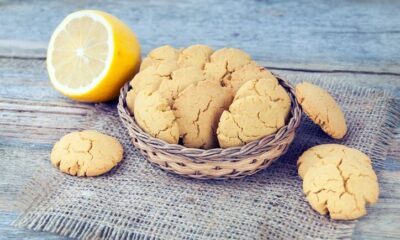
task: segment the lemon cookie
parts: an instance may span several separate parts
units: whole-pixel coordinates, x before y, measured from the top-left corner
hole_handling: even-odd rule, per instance
[[[186,67],[191,66],[203,69],[206,62],[209,62],[210,55],[213,53],[213,49],[206,45],[192,45],[182,50],[180,54],[179,53],[178,65],[181,67]]]
[[[299,175],[302,179],[310,167],[319,162],[338,164],[341,160],[346,158],[350,159],[351,157],[353,163],[361,167],[365,166],[370,167],[371,165],[371,160],[367,155],[356,149],[348,147],[343,145],[337,144],[321,144],[308,149],[301,155],[297,161],[298,171]]]
[[[210,56],[210,62],[206,63],[204,69],[206,78],[211,80],[218,81],[222,83],[228,81],[231,77],[231,73],[239,69],[245,65],[250,63],[251,59],[249,55],[243,51],[233,48],[223,48],[216,51]]]
[[[150,92],[152,92],[156,91],[159,87],[162,81],[168,79],[168,77],[162,76],[157,73],[157,67],[153,66],[149,67],[144,70],[139,72],[133,79],[130,83],[132,87],[132,89],[128,92],[126,100],[127,104],[128,107],[132,114],[134,111],[135,101],[137,94],[141,91],[145,89]]]
[[[344,137],[347,132],[347,127],[344,115],[339,106],[332,96],[328,92],[321,88],[317,86],[310,83],[305,82],[296,85],[296,93],[298,100],[303,108],[304,111],[311,120],[322,128],[322,130],[332,137],[336,139],[340,139]]]
[[[151,66],[157,66],[164,61],[167,60],[177,61],[179,57],[180,50],[176,49],[169,45],[165,45],[154,49],[143,59],[141,64],[140,67],[140,71],[141,71]]]
[[[303,190],[311,207],[319,213],[324,215],[328,213],[332,219],[343,220],[352,220],[363,216],[367,213],[366,209],[366,205],[376,203],[378,199],[379,192],[379,188],[376,175],[371,166],[360,165],[352,158],[346,158],[336,161],[319,161],[310,167],[304,176],[303,183]]]
[[[250,96],[259,96],[268,100],[268,101],[276,103],[283,109],[285,117],[286,118],[290,110],[291,100],[288,94],[284,88],[276,81],[269,79],[263,78],[259,79],[255,78],[254,80],[250,80],[244,83],[237,92],[234,99],[235,100]]]
[[[183,139],[183,144],[188,147],[209,149],[216,146],[217,142],[215,132],[218,124],[218,120],[222,112],[227,109],[233,98],[233,94],[229,88],[224,88],[218,83],[208,80],[201,81],[196,85],[192,84],[181,93],[175,101],[173,107],[181,135]]]
[[[138,124],[141,128],[152,136],[163,140],[169,143],[174,144],[178,143],[179,139],[179,130],[176,118],[168,103],[167,99],[163,98],[158,92],[153,92],[146,90],[142,90],[144,91],[140,91],[136,97],[134,109],[134,115],[136,120]]]
[[[233,48],[223,48],[216,51],[211,55],[210,60],[211,63],[215,63],[219,62],[224,63],[226,67],[225,67],[227,72],[233,72],[239,69],[243,66],[249,63],[250,63],[251,59],[250,55],[243,51],[239,49]]]
[[[276,82],[261,78],[261,79],[248,81],[242,85],[236,94],[233,102],[228,111],[224,111],[220,119],[217,132],[219,143],[222,148],[241,146],[252,141],[257,140],[263,137],[274,133],[285,124],[286,119],[288,118],[291,102],[289,97],[285,90]]]
[[[232,88],[235,92],[246,82],[252,80],[264,79],[271,82],[275,87],[278,83],[277,79],[273,76],[271,72],[266,69],[267,68],[262,67],[255,62],[253,61],[252,61],[233,72],[232,73],[230,78],[228,79],[223,79],[223,84]]]
[[[285,125],[285,111],[277,104],[259,96],[249,96],[234,101],[229,108],[229,111],[224,111],[219,121],[217,132],[218,140],[221,148],[225,148],[245,145],[245,144],[255,140],[261,139],[263,137],[278,131],[278,129]]]
[[[66,135],[56,142],[51,153],[51,163],[65,173],[76,176],[97,176],[106,173],[121,161],[123,157],[123,149],[118,140],[112,137],[93,130],[87,130],[79,132],[73,132]]]
[[[200,68],[191,66],[187,67],[181,68],[173,72],[170,79],[164,79],[161,83],[158,89],[161,95],[168,100],[170,104],[176,99],[180,92],[184,91],[187,87],[200,81],[204,80],[203,72]]]

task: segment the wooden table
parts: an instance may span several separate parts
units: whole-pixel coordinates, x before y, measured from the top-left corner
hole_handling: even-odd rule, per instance
[[[14,201],[19,190],[29,178],[38,161],[48,161],[48,155],[55,140],[68,132],[86,128],[93,123],[94,105],[74,102],[60,95],[50,86],[45,67],[45,56],[48,39],[59,22],[70,12],[88,8],[105,10],[119,17],[135,31],[141,42],[143,54],[155,47],[165,44],[181,47],[201,42],[217,48],[228,46],[241,48],[250,53],[255,59],[276,72],[291,78],[309,79],[313,78],[346,79],[361,85],[385,89],[400,97],[400,2],[395,0],[381,1],[260,1],[248,0],[228,1],[196,0],[116,2],[110,0],[97,3],[88,0],[72,1],[21,1],[1,0],[0,5],[0,161],[2,168],[0,180],[0,239],[60,239],[55,235],[19,229],[8,226],[18,214],[10,203]],[[380,181],[392,186],[391,190],[382,189],[379,203],[372,208],[369,214],[358,222],[354,234],[355,239],[400,238],[400,187],[393,182],[388,181],[385,176],[400,177],[400,161],[392,156],[400,150],[400,134],[390,146],[391,150],[387,160],[391,167],[381,173]]]

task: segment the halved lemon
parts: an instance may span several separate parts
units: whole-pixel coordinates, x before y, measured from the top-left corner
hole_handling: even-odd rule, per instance
[[[83,10],[72,13],[65,18],[56,29],[51,37],[47,52],[47,68],[50,79],[54,87],[63,94],[75,100],[89,102],[98,102],[111,100],[117,97],[120,89],[126,81],[130,80],[138,70],[140,63],[140,46],[138,41],[133,32],[122,21],[107,13],[95,10]]]

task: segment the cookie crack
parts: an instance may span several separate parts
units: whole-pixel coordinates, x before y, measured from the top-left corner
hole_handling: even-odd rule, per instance
[[[207,111],[209,108],[212,102],[212,98],[211,100],[210,98],[206,106],[202,111],[203,113]]]
[[[351,174],[347,179],[344,175],[341,169],[341,166],[343,162],[343,158],[341,158],[337,166],[336,167],[340,174],[343,180],[343,186],[345,191],[343,192],[339,195],[339,199],[346,193],[348,193],[354,199],[355,205],[355,209],[352,210],[353,213],[356,210],[361,211],[360,207],[358,204],[357,198],[355,194],[351,192],[348,188],[348,184],[347,183],[350,178]]]
[[[70,154],[70,149],[71,143],[68,143],[67,147],[65,148],[64,149],[68,152],[66,153]]]
[[[312,149],[309,149],[309,151],[313,153],[318,159],[323,159],[323,156],[321,155],[317,152]],[[330,151],[328,152],[331,152],[333,151],[333,149]]]
[[[279,129],[277,127],[278,124],[277,123],[278,120],[276,118],[275,124],[276,124],[275,126],[271,126],[266,123],[268,122],[263,121],[260,115],[261,113],[262,112],[258,112],[257,114],[257,118],[262,124],[263,122],[264,127],[269,128],[271,128],[275,130]]]
[[[228,61],[225,61],[225,71],[224,75],[220,78],[220,83],[222,87],[228,86],[227,85],[224,81],[226,80],[230,80],[230,77],[232,76],[230,76],[232,72],[231,73],[228,69]]]
[[[170,124],[166,124],[168,125],[164,128],[160,130],[156,133],[155,134],[156,139],[157,138],[159,134],[168,130],[172,128],[173,124],[175,121],[174,121]]]

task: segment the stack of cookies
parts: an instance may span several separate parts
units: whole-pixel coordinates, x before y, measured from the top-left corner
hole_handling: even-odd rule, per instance
[[[248,54],[238,49],[230,48],[224,48],[216,51],[205,45],[194,45],[184,49],[176,49],[170,46],[162,46],[151,51],[141,64],[140,71],[130,83],[132,88],[128,93],[126,102],[129,109],[142,129],[152,136],[173,144],[180,143],[187,147],[207,149],[219,147],[225,148],[239,146],[277,132],[288,120],[291,101],[287,93],[270,72],[253,61]]]
[[[303,190],[309,203],[314,210],[321,214],[329,214],[332,219],[343,220],[352,220],[363,216],[367,213],[366,206],[377,202],[379,193],[379,187],[376,175],[372,167],[370,158],[359,150],[342,145],[336,144],[322,144],[313,147],[307,150],[301,155],[297,161],[298,171],[299,176],[303,179]],[[324,132],[335,139],[340,139],[344,138],[348,130],[345,117],[340,107],[332,96],[325,90],[315,85],[305,82],[296,85],[296,96],[306,114],[315,124],[319,125]]]

